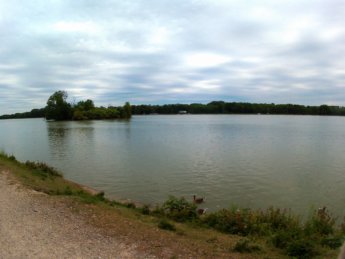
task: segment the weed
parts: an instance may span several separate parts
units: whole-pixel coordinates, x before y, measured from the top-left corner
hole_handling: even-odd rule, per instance
[[[252,225],[253,216],[252,212],[248,209],[238,209],[234,207],[230,209],[223,209],[217,212],[210,214],[203,219],[203,222],[207,225],[220,231],[227,233],[234,234],[247,235],[250,233],[250,229]]]
[[[71,186],[66,186],[63,193],[65,195],[72,195],[73,193],[73,192],[70,187]]]
[[[307,234],[318,234],[322,236],[326,236],[333,233],[334,231],[335,220],[330,214],[327,210],[326,207],[323,207],[314,212],[311,217],[310,217],[306,223],[306,227],[305,230]]]
[[[158,224],[158,227],[161,229],[172,231],[176,231],[176,227],[172,224],[166,220],[165,219],[161,219]]]
[[[197,215],[196,210],[197,206],[194,204],[187,201],[184,197],[179,198],[173,197],[175,196],[170,196],[168,200],[163,204],[162,209],[164,214],[168,217],[179,222],[182,222],[195,219],[199,215]]]
[[[326,246],[332,249],[334,249],[338,248],[342,245],[343,241],[343,238],[340,236],[334,237],[335,236],[331,237],[327,237],[321,240],[321,244],[324,246]]]
[[[51,167],[44,163],[40,162],[36,162],[26,161],[25,164],[25,166],[31,169],[39,171],[39,173],[43,173],[47,175],[58,177],[62,177],[62,174],[58,172],[55,168]]]
[[[136,207],[136,205],[132,202],[127,202],[129,203],[125,203],[125,205],[128,209],[129,208],[135,209]]]
[[[252,243],[248,238],[242,238],[236,243],[234,249],[233,247],[233,251],[241,253],[249,253],[256,252],[261,250],[260,246],[257,245]]]
[[[102,191],[98,193],[94,196],[99,200],[102,201],[106,201],[106,198],[103,196],[105,195],[104,191]]]
[[[317,249],[316,251],[315,245],[312,241],[303,239],[298,239],[300,240],[295,240],[290,243],[286,249],[287,255],[298,258],[311,258],[318,254]]]
[[[147,215],[151,214],[150,213],[150,209],[149,205],[143,205],[143,207],[141,209],[142,214]]]

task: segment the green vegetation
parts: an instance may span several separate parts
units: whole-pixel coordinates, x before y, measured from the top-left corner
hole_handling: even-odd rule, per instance
[[[67,101],[68,94],[64,91],[57,91],[52,95],[48,98],[46,109],[45,107],[46,113],[46,119],[49,120],[67,120],[71,118],[72,116],[72,107]]]
[[[125,107],[118,108],[110,106],[108,108],[102,107],[95,107],[93,101],[89,99],[85,101],[80,101],[75,105],[70,104],[66,101],[68,96],[67,92],[63,91],[57,91],[52,95],[48,98],[46,109],[45,107],[46,115],[46,120],[84,120],[107,119],[129,119],[131,116],[130,109],[132,108],[128,102],[123,106]]]
[[[11,114],[13,115],[4,115],[0,116],[0,119],[27,118],[37,118],[44,117],[48,120],[55,120],[59,121],[64,120],[89,120],[112,119],[127,119],[131,118],[131,105],[127,101],[123,107],[116,107],[112,106],[106,107],[95,107],[93,101],[89,99],[85,101],[80,101],[76,104],[72,104],[67,102],[68,95],[66,91],[57,91],[51,95],[48,99],[46,107],[41,109],[34,109],[30,112]]]
[[[304,115],[345,115],[345,107],[324,105],[318,106],[308,106],[293,104],[280,104],[250,103],[230,102],[218,101],[214,101],[207,104],[194,103],[192,104],[178,104],[156,105],[132,105],[132,114],[138,115],[145,114],[178,114],[181,110],[191,114],[281,114]]]
[[[194,203],[188,202],[184,197],[180,198],[177,198],[173,196],[170,196],[168,200],[164,203],[161,209],[156,211],[168,217],[169,218],[179,222],[183,222],[195,220],[198,216],[196,211],[197,207]]]
[[[12,114],[1,115],[0,118],[1,119],[14,119],[31,118],[44,118],[46,113],[45,108],[40,108],[42,109],[33,109],[29,112],[18,113]]]
[[[273,251],[277,250],[282,255],[290,256],[298,258],[325,257],[333,257],[337,254],[337,250],[345,239],[345,222],[337,225],[335,218],[330,215],[326,208],[321,208],[312,212],[306,220],[294,215],[290,211],[273,208],[269,208],[265,210],[255,210],[233,207],[202,215],[197,215],[197,206],[183,198],[179,198],[172,196],[160,206],[153,208],[147,205],[139,207],[131,203],[122,203],[111,201],[104,197],[104,192],[93,195],[85,191],[80,185],[65,180],[58,171],[43,163],[33,162],[19,163],[14,156],[0,153],[0,169],[9,168],[27,187],[52,195],[61,195],[68,196],[88,204],[95,204],[111,208],[121,208],[132,211],[136,214],[135,218],[145,217],[145,221],[154,222],[155,226],[165,230],[175,231],[178,235],[186,235],[186,231],[217,231],[226,235],[237,236],[237,240],[232,246],[231,251],[242,253],[264,253],[268,249]],[[218,242],[217,239],[208,237],[208,243]],[[175,221],[175,224],[170,221]]]
[[[252,242],[247,238],[242,238],[236,243],[234,248],[233,250],[237,252],[244,253],[251,253],[256,251],[260,251],[261,250],[260,247]]]
[[[176,231],[176,227],[168,221],[165,219],[161,219],[159,222],[158,227],[161,229],[172,231]]]
[[[178,114],[182,111],[191,114],[270,114],[293,115],[322,115],[345,116],[345,107],[339,106],[330,106],[325,104],[318,106],[307,106],[295,104],[277,104],[233,102],[213,101],[207,104],[196,103],[190,104],[177,104],[155,105],[130,105],[127,101],[123,107],[117,107],[109,106],[108,108],[102,107],[95,107],[92,100],[80,101],[75,106],[66,102],[67,94],[65,91],[58,91],[49,98],[46,107],[41,109],[34,109],[30,112],[11,114],[13,115],[1,115],[0,119],[23,118],[34,118],[45,117],[49,119],[63,120],[64,119],[71,120],[106,119],[129,118],[133,115],[158,114]]]

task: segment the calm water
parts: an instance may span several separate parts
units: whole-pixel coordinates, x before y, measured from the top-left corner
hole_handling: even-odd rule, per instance
[[[4,120],[0,121],[0,150],[13,154],[20,160],[37,160],[46,162],[62,171],[67,178],[105,191],[109,197],[127,198],[141,202],[154,204],[165,200],[169,195],[184,196],[191,199],[192,195],[205,196],[207,201],[204,206],[213,209],[229,206],[235,204],[252,208],[275,206],[289,208],[304,215],[308,213],[312,206],[317,207],[325,205],[336,215],[345,215],[345,117],[237,115],[191,115],[177,116],[134,116],[130,122],[118,121],[64,122],[47,122],[42,119]]]

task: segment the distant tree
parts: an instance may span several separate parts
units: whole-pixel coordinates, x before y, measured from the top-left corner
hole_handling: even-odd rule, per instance
[[[132,114],[131,110],[131,106],[129,102],[128,103],[127,101],[123,107],[123,112],[122,117],[127,119],[131,118]]]
[[[329,115],[331,114],[331,110],[329,106],[327,105],[321,105],[319,108],[319,114],[322,115]]]
[[[72,118],[72,109],[70,104],[66,101],[68,96],[67,92],[63,91],[57,91],[52,95],[48,98],[46,109],[45,107],[46,113],[46,119],[49,120],[68,120]]]
[[[75,109],[82,111],[89,111],[95,108],[95,106],[92,100],[88,99],[85,101],[79,101],[75,107]]]

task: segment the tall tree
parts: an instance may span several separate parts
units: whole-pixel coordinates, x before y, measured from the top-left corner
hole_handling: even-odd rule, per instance
[[[67,92],[65,91],[58,91],[54,93],[54,94],[50,96],[47,102],[46,111],[46,119],[49,120],[67,120],[71,119],[72,115],[72,109],[70,104],[66,101],[68,96]]]
[[[123,117],[128,119],[131,118],[132,114],[131,110],[131,106],[129,102],[126,102],[123,108],[124,112],[124,113]]]

